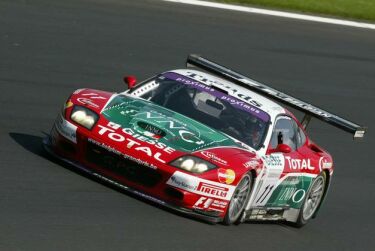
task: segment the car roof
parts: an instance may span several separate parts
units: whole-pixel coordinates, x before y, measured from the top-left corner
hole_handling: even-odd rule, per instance
[[[286,109],[271,100],[248,89],[223,79],[217,76],[201,71],[193,69],[177,69],[167,72],[174,72],[200,82],[204,84],[214,86],[220,89],[227,91],[229,95],[241,100],[262,110],[270,115],[272,122],[278,114],[286,114]]]

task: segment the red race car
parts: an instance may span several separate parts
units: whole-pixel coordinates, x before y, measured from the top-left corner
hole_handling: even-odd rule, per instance
[[[44,141],[44,146],[49,153],[100,179],[132,193],[162,205],[214,223],[219,222],[230,224],[251,220],[283,220],[302,226],[315,216],[327,192],[333,172],[332,156],[309,139],[305,130],[312,116],[353,134],[355,138],[363,138],[365,128],[278,91],[197,55],[189,55],[187,62],[189,68],[167,71],[137,84],[134,77],[124,78],[129,88],[121,94],[89,89],[79,89],[71,94],[58,117],[49,136]],[[301,123],[287,110],[276,103],[272,99],[302,111],[305,115]]]

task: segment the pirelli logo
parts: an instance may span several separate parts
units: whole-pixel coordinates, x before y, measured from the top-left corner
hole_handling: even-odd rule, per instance
[[[224,198],[227,197],[227,196],[229,189],[224,187],[221,187],[206,183],[202,182],[200,182],[197,188],[197,191],[204,193],[204,194],[216,196]]]
[[[230,201],[235,189],[235,186],[204,179],[185,173],[178,171],[176,171],[169,179],[167,182],[168,185],[188,191],[197,194],[210,198],[213,198]]]

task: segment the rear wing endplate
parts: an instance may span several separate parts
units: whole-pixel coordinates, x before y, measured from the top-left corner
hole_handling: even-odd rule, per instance
[[[319,119],[354,135],[354,139],[358,139],[363,138],[367,128],[359,125],[336,115],[328,112],[317,107],[274,89],[264,84],[260,83],[245,76],[221,65],[197,55],[190,54],[187,59],[187,67],[194,66],[203,70],[221,77],[260,94],[267,97],[294,108],[304,113],[305,116],[302,122],[302,126],[306,127],[310,120],[311,116]]]

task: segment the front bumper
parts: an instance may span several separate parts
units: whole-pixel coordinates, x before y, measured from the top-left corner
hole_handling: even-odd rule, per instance
[[[52,141],[57,139],[52,139],[50,135],[43,139],[43,145],[45,150],[54,157],[63,161],[85,173],[109,184],[113,185],[118,188],[125,191],[140,197],[148,200],[152,202],[165,207],[201,220],[211,223],[217,223],[222,221],[222,216],[215,212],[208,212],[200,209],[188,208],[172,203],[161,198],[157,198],[157,196],[151,195],[146,192],[144,194],[143,189],[139,189],[139,186],[133,187],[126,185],[122,182],[121,183],[109,175],[105,172],[101,172],[92,168],[92,167],[81,163],[68,156],[73,153],[71,153],[72,149],[66,145],[65,146],[64,152],[67,152],[67,155],[63,154],[59,154],[61,150],[56,151],[53,146],[56,145],[56,141],[53,145]],[[143,187],[148,186],[153,187],[152,181],[159,179],[150,172],[149,177],[152,178],[143,180],[138,176],[133,174],[133,182],[139,182],[143,183]],[[59,135],[60,140],[65,144],[68,143]],[[98,159],[94,159],[90,161],[102,161]],[[183,204],[182,202],[177,204]]]

